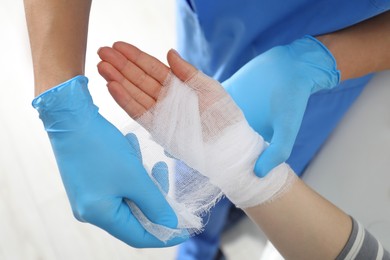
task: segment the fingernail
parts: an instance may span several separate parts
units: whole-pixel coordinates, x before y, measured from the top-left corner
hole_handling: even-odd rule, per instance
[[[256,176],[262,178],[266,176],[261,172],[256,172],[256,174],[255,172]]]
[[[102,48],[101,46],[97,51],[98,55],[99,53],[99,52]]]
[[[261,178],[262,177],[263,177],[261,172],[255,171],[254,172],[256,176]]]
[[[172,48],[172,49],[169,50],[174,53],[176,55],[180,57],[182,56],[176,51],[176,50]]]
[[[255,164],[254,172],[257,177],[263,178],[265,175],[264,175],[262,170],[261,169],[261,168],[256,165]]]

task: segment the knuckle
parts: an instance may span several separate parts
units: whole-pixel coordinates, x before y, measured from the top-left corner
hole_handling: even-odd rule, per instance
[[[100,210],[98,205],[100,205],[97,203],[89,199],[81,199],[73,209],[73,214],[76,219],[81,222],[85,222],[92,223],[101,215],[99,212]]]
[[[131,241],[131,246],[138,249],[141,249],[147,247],[142,242],[138,240],[133,240],[135,241]]]
[[[87,221],[83,220],[77,209],[72,209],[72,211],[74,218],[80,222],[85,222]]]

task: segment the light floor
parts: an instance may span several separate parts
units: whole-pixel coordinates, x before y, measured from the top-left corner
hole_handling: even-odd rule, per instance
[[[1,93],[0,98],[0,259],[12,260],[27,259],[41,260],[54,259],[66,260],[75,259],[174,259],[175,248],[138,250],[131,248],[91,225],[79,223],[73,218],[46,134],[36,113],[30,105],[33,95],[33,78],[22,1],[0,0],[0,47],[1,51],[0,66]],[[305,180],[322,194],[362,222],[390,249],[390,171],[388,165],[390,158],[390,72],[385,72],[375,78],[335,132],[307,171]],[[103,81],[98,76],[95,65],[98,61],[96,50],[102,45],[110,45],[117,40],[128,41],[163,60],[167,50],[174,46],[174,1],[130,0],[94,1],[91,19],[87,61],[87,73],[95,103],[99,105],[101,113],[120,128],[126,123],[127,117],[110,98]],[[266,240],[260,231],[256,230],[250,220],[245,220],[223,237],[223,248],[230,259],[259,259]]]

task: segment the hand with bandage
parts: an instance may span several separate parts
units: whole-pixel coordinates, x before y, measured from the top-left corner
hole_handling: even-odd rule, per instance
[[[265,178],[259,178],[252,173],[256,160],[264,148],[264,140],[248,124],[242,112],[219,82],[205,75],[186,62],[174,50],[168,53],[169,68],[158,60],[129,44],[120,42],[114,44],[113,48],[106,47],[99,50],[99,54],[103,61],[98,66],[100,73],[106,78],[111,94],[130,116],[143,126],[155,141],[171,155],[190,167],[183,171],[176,169],[170,183],[174,183],[175,194],[180,194],[179,198],[168,196],[169,202],[174,201],[173,208],[178,214],[178,228],[184,227],[198,232],[203,229],[196,220],[219,200],[223,194],[239,208],[248,208],[272,200],[284,193],[289,185],[294,179],[294,175],[286,164],[282,164]],[[179,230],[165,230],[161,235],[161,228],[155,227],[151,233],[164,240],[181,231]],[[158,150],[150,148],[148,144],[144,153],[158,155]],[[145,227],[153,225],[144,222]],[[200,201],[194,204],[190,201]]]

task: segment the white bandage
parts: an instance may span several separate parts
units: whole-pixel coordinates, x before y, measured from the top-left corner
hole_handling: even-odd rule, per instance
[[[179,219],[179,228],[187,229],[190,235],[198,232],[203,228],[203,223],[199,222],[202,215],[207,212],[219,200],[223,193],[238,207],[247,208],[269,201],[282,193],[294,179],[288,165],[282,164],[275,168],[264,178],[257,177],[253,172],[254,164],[265,147],[265,141],[248,124],[243,114],[231,98],[218,82],[199,72],[185,83],[172,74],[169,75],[160,93],[156,105],[136,120],[149,132],[155,142],[162,146],[166,152],[185,163],[188,167],[176,167],[175,171],[169,181],[172,192],[167,194],[167,198]],[[148,230],[161,240],[165,241],[173,236],[187,234],[183,230],[179,231],[169,230],[162,231],[163,227],[148,223]],[[141,145],[144,154],[152,152],[153,148],[144,149]],[[137,215],[142,213],[138,210]]]

